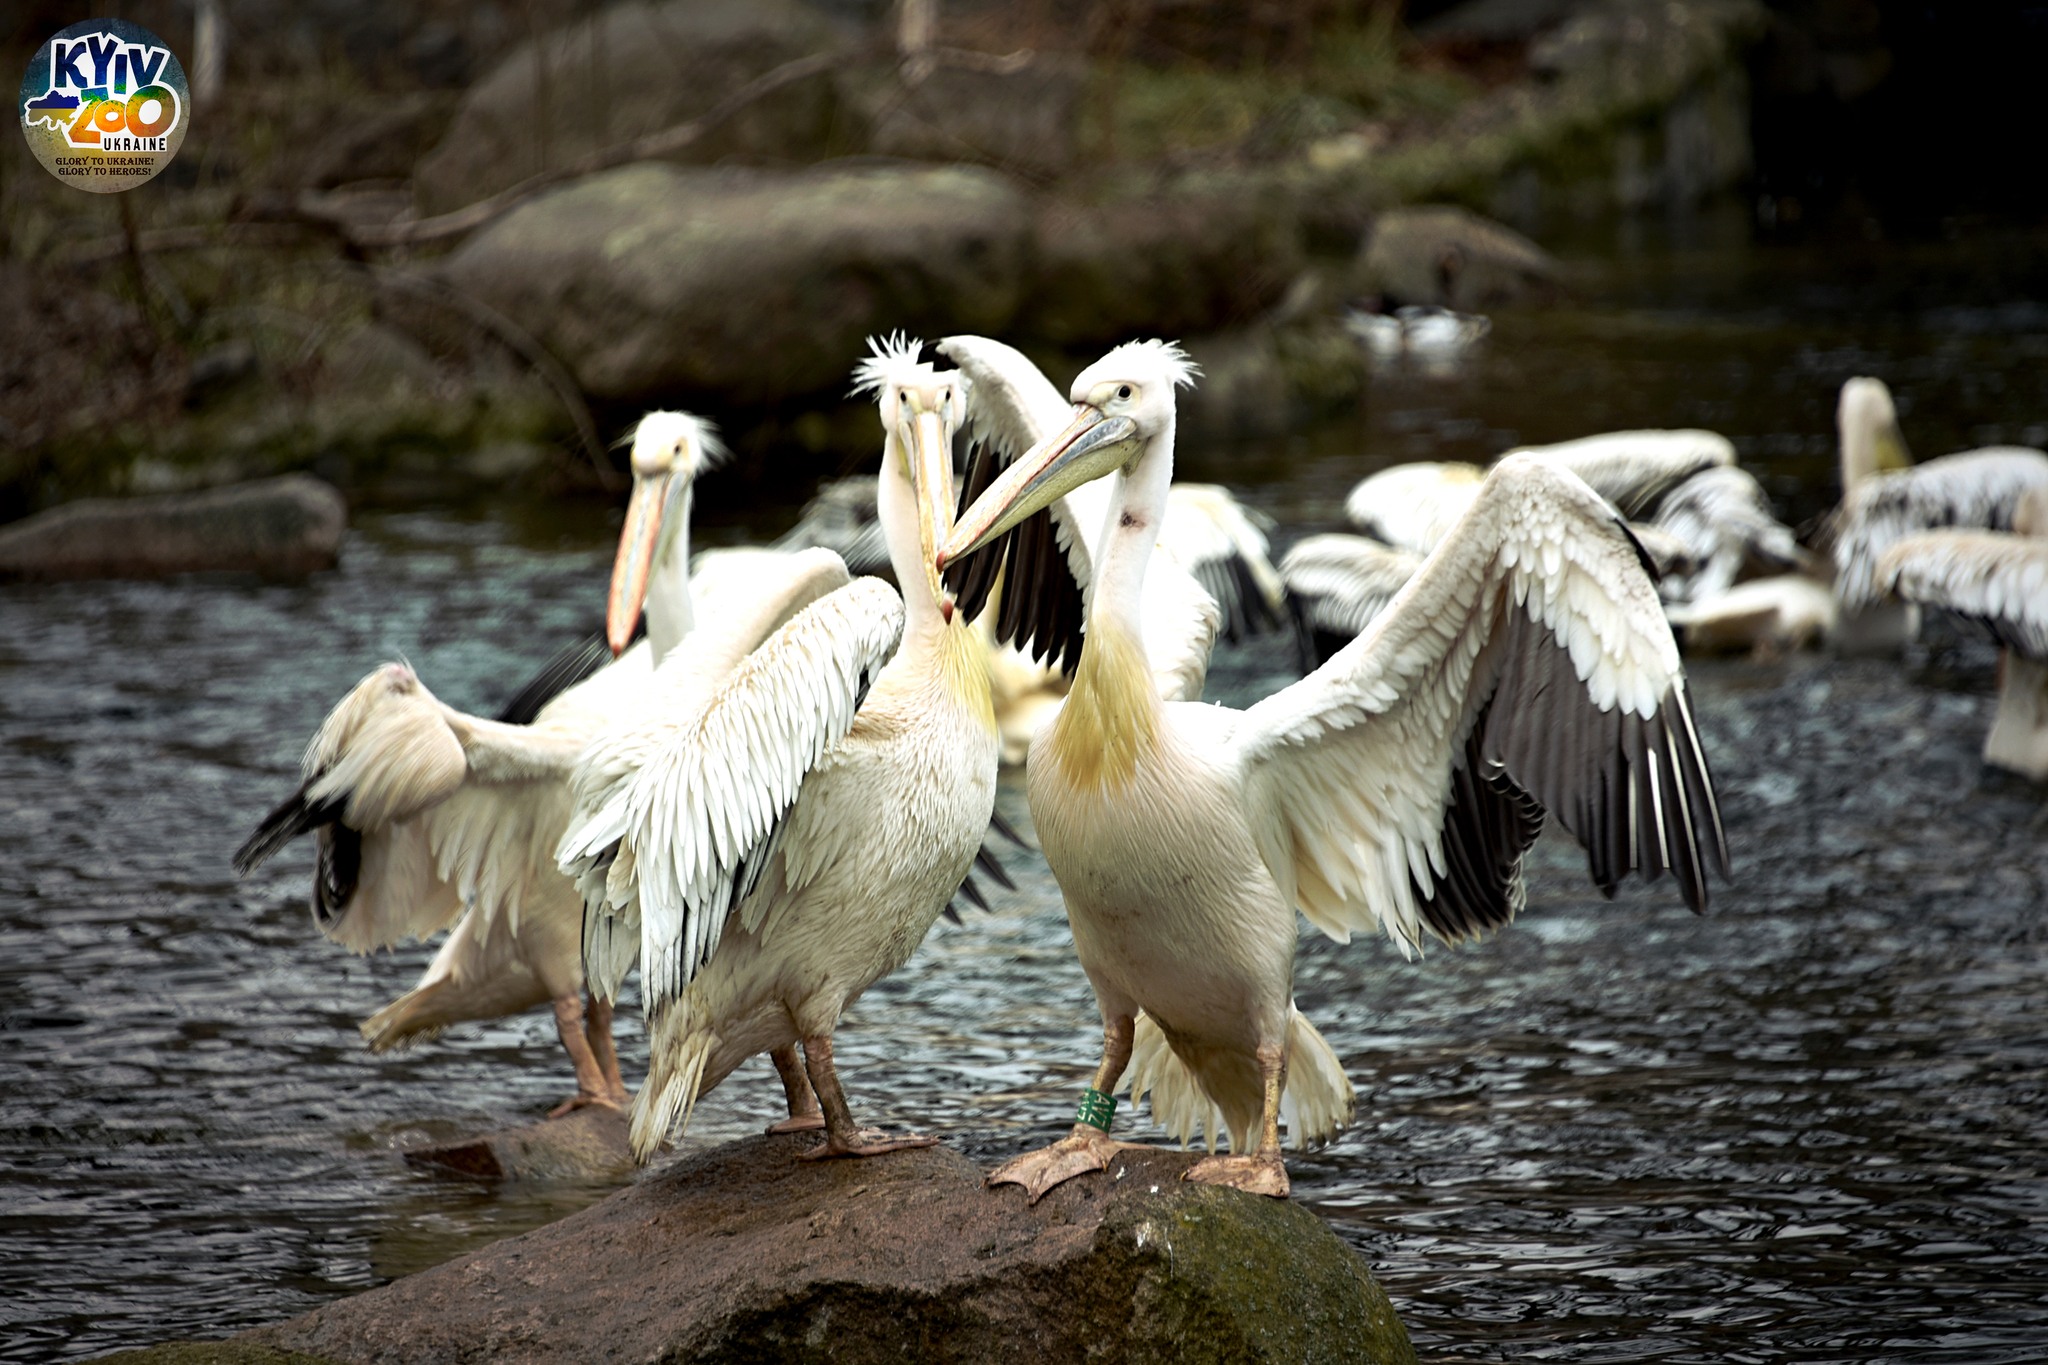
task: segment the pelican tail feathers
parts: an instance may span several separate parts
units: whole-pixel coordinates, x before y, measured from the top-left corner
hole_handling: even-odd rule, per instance
[[[1211,1078],[1222,1093],[1216,1098],[1197,1070],[1175,1052],[1164,1031],[1148,1014],[1137,1016],[1131,1060],[1125,1074],[1134,1106],[1149,1096],[1153,1118],[1184,1147],[1204,1138],[1213,1152],[1227,1128],[1232,1151],[1247,1152],[1255,1145],[1260,1102],[1255,1083],[1248,1091],[1234,1067]],[[1291,1008],[1287,1029],[1287,1077],[1280,1107],[1287,1145],[1299,1150],[1322,1146],[1352,1120],[1356,1094],[1335,1051],[1300,1010]]]
[[[686,1131],[695,1104],[705,1088],[706,1071],[720,1038],[696,1014],[687,995],[668,1004],[653,1021],[650,1036],[648,1075],[636,1098],[630,1116],[629,1140],[637,1162],[646,1164],[672,1131]]]

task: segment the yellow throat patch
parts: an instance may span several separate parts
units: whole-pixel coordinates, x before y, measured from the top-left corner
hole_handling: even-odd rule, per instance
[[[993,705],[986,642],[957,615],[941,634],[937,671],[944,687],[964,704],[992,735],[998,732]]]
[[[1054,719],[1049,739],[1050,753],[1069,785],[1110,791],[1129,785],[1140,760],[1151,752],[1156,742],[1159,704],[1153,678],[1139,645],[1116,625],[1092,622],[1070,693]]]

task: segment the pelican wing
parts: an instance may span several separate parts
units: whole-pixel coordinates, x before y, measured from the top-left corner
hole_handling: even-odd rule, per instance
[[[611,996],[623,971],[615,942],[638,928],[645,1008],[650,1011],[679,996],[716,950],[727,922],[774,863],[785,822],[808,774],[848,731],[871,680],[896,649],[904,625],[901,599],[882,581],[864,577],[822,595],[795,593],[771,603],[757,621],[727,636],[724,648],[692,650],[694,665],[661,680],[662,702],[637,724],[609,731],[592,743],[576,776],[577,809],[558,851],[563,870],[576,878],[586,903],[586,971],[596,991]],[[714,651],[739,654],[729,669],[701,657]]]
[[[806,504],[796,525],[775,544],[779,551],[826,547],[839,555],[852,573],[894,576],[878,512],[878,478],[871,474],[842,477],[823,486]]]
[[[1629,870],[1676,872],[1688,905],[1704,907],[1706,861],[1726,869],[1725,843],[1675,644],[1637,552],[1608,506],[1578,479],[1532,457],[1508,457],[1495,467],[1470,511],[1372,627],[1316,672],[1247,711],[1237,730],[1253,808],[1272,811],[1265,854],[1311,922],[1338,939],[1376,923],[1411,951],[1426,930],[1452,941],[1500,925],[1522,905],[1521,860],[1550,810],[1587,849],[1593,880],[1608,894]]]
[[[615,669],[629,676],[636,666],[622,662],[554,699],[533,725],[513,725],[473,717],[441,703],[403,664],[387,664],[366,677],[330,714],[306,752],[302,787],[270,814],[234,857],[237,870],[247,874],[300,834],[315,832],[318,848],[313,909],[323,934],[362,953],[441,930],[468,910],[483,917],[480,932],[504,922],[516,930],[523,906],[539,886],[555,879],[551,851],[568,813],[567,783],[577,752],[602,723],[603,709],[581,694],[604,692]]]
[[[978,617],[1000,584],[1001,595],[993,638],[1070,676],[1079,661],[1087,589],[1092,579],[1092,544],[1106,529],[1109,489],[1100,481],[1075,489],[965,561],[946,569],[948,584],[969,621]],[[934,344],[936,353],[957,365],[970,381],[967,430],[976,443],[960,493],[959,509],[964,512],[1006,465],[1066,424],[1072,409],[1042,372],[1016,348],[984,337],[960,334]],[[1216,601],[1171,554],[1145,577],[1143,618],[1145,645],[1162,698],[1191,701],[1200,695],[1220,618]]]
[[[982,553],[947,571],[947,583],[969,621],[978,618],[1001,586],[995,638],[1068,674],[1078,663],[1085,610],[1084,595],[1092,570],[1085,531],[1068,499],[1061,499],[1015,527]],[[965,430],[972,444],[958,509],[964,511],[1010,462],[1065,424],[1070,407],[1036,365],[1013,347],[986,337],[960,334],[933,344],[936,361],[951,363],[967,375],[970,387]]]
[[[1706,470],[1735,464],[1736,453],[1730,440],[1715,432],[1696,429],[1615,431],[1546,446],[1524,447],[1510,453],[1532,454],[1573,472],[1629,519],[1641,517],[1656,509],[1667,494]]]
[[[1182,568],[1214,599],[1221,613],[1221,635],[1233,641],[1279,629],[1284,619],[1285,589],[1270,557],[1266,518],[1247,509],[1225,488],[1215,484],[1175,483],[1170,487],[1157,548]]]
[[[1697,568],[1689,573],[1673,575],[1684,580],[1681,596],[1688,601],[1723,593],[1734,585],[1751,559],[1759,562],[1765,570],[1781,572],[1797,568],[1805,558],[1791,529],[1775,519],[1761,485],[1747,471],[1735,466],[1708,467],[1669,490],[1658,503],[1652,525],[1678,539]]]
[[[1360,531],[1397,549],[1420,555],[1429,553],[1469,507],[1485,474],[1478,466],[1460,462],[1421,462],[1394,466],[1367,477],[1352,488],[1345,501],[1345,515]]]
[[[1845,609],[1860,610],[1880,599],[1877,568],[1887,549],[1911,534],[1947,527],[2008,531],[2015,506],[2027,491],[2048,485],[2048,453],[2022,447],[1993,447],[1939,458],[1910,468],[1866,477],[1848,489],[1832,521],[1837,594]]]
[[[1308,628],[1349,639],[1358,635],[1394,598],[1423,563],[1422,556],[1392,548],[1374,539],[1340,533],[1310,535],[1289,548],[1278,569],[1299,617]]]
[[[1880,559],[1876,574],[1877,591],[1938,608],[1983,623],[2002,644],[2030,658],[2048,661],[2048,540],[1995,532],[1949,530],[1926,532],[1899,540]]]

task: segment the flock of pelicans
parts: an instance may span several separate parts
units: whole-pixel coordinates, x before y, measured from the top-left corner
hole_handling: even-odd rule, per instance
[[[1379,928],[1408,950],[1501,927],[1523,906],[1522,862],[1548,815],[1582,845],[1596,886],[1669,872],[1696,911],[1727,848],[1674,632],[1708,643],[1905,638],[1917,602],[1987,621],[2010,652],[1987,758],[2041,777],[2048,766],[2048,539],[2048,454],[2000,448],[1910,466],[1884,386],[1851,380],[1839,405],[1845,498],[1830,523],[1833,565],[1797,544],[1723,438],[1704,432],[1624,432],[1505,455],[1492,466],[1406,465],[1360,483],[1346,509],[1366,535],[1309,537],[1273,568],[1258,522],[1218,488],[1172,484],[1176,391],[1197,377],[1178,347],[1148,340],[1114,348],[1060,392],[1021,353],[985,337],[876,344],[855,379],[877,401],[884,440],[878,478],[829,490],[783,544],[690,556],[691,488],[722,452],[709,426],[682,413],[648,413],[632,440],[633,490],[615,563],[604,646],[560,657],[495,720],[447,707],[403,664],[380,666],[334,707],[307,750],[302,784],[236,854],[245,873],[306,831],[317,834],[314,916],[327,937],[360,952],[453,928],[418,985],[362,1025],[374,1049],[551,1002],[582,1105],[631,1106],[631,1146],[645,1161],[736,1066],[767,1052],[787,1092],[781,1131],[824,1130],[810,1157],[863,1156],[936,1141],[859,1128],[833,1068],[832,1035],[847,1005],[906,961],[985,855],[1000,763],[1028,754],[1028,803],[1104,1022],[1101,1058],[1070,1135],[995,1172],[1031,1196],[1110,1161],[1116,1094],[1126,1089],[1179,1141],[1209,1140],[1188,1178],[1283,1196],[1282,1127],[1296,1147],[1327,1141],[1354,1110],[1344,1066],[1291,998],[1297,912],[1333,939]],[[1198,701],[1215,636],[1274,625],[1287,608],[1318,646],[1319,667],[1243,712]],[[636,962],[649,1035],[649,1075],[631,1101],[612,1045],[612,1003]],[[956,493],[956,436],[970,452]]]

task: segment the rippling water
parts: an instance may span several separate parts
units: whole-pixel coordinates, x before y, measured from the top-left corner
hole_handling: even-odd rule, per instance
[[[2048,1338],[2048,1014],[2042,793],[1978,764],[1993,686],[1991,651],[1957,632],[1939,632],[1904,665],[1816,660],[1696,665],[1701,721],[1724,799],[1739,877],[1695,920],[1666,883],[1599,902],[1569,846],[1540,848],[1526,918],[1492,942],[1407,963],[1384,942],[1303,940],[1297,989],[1358,1083],[1361,1119],[1335,1146],[1292,1162],[1297,1189],[1376,1266],[1427,1360],[2038,1361]],[[342,571],[292,586],[240,579],[0,589],[0,1360],[40,1360],[258,1325],[577,1208],[604,1191],[575,1185],[495,1189],[413,1172],[395,1148],[538,1115],[571,1084],[547,1015],[469,1027],[397,1058],[361,1052],[353,1023],[412,983],[427,950],[353,959],[316,938],[303,903],[310,855],[302,849],[237,885],[227,855],[289,781],[298,748],[342,688],[384,657],[406,656],[451,703],[487,708],[510,691],[552,639],[590,624],[607,561],[606,509],[521,507],[358,516]],[[1501,320],[1489,350],[1463,378],[1382,375],[1357,420],[1302,438],[1188,453],[1186,473],[1233,481],[1291,525],[1328,524],[1351,478],[1399,458],[1460,456],[1612,425],[1702,423],[1727,429],[1797,517],[1826,506],[1833,386],[1859,370],[1893,378],[1918,451],[2048,435],[2048,311],[2032,255],[1933,248],[1887,257],[1604,243],[1571,309]],[[1098,1029],[1049,876],[1020,855],[1020,892],[958,928],[942,923],[905,972],[873,989],[847,1019],[839,1056],[858,1110],[878,1122],[930,1128],[987,1161],[1058,1131],[1094,1060]],[[780,1092],[762,1061],[701,1106],[690,1142],[724,1141],[772,1118]],[[1212,696],[1241,703],[1285,682],[1260,653],[1229,652],[1212,673]],[[627,1075],[645,1062],[637,1024],[621,1014]]]

